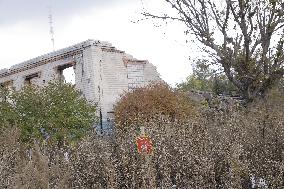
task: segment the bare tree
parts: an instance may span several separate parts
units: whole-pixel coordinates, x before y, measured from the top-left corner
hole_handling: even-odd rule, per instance
[[[236,86],[246,101],[249,102],[260,96],[265,96],[272,86],[278,82],[283,77],[284,71],[283,65],[284,65],[283,47],[284,39],[284,0],[163,0],[168,4],[177,12],[177,16],[172,16],[167,14],[161,15],[157,15],[146,12],[142,14],[147,17],[176,20],[185,24],[187,28],[186,34],[193,34],[202,45],[204,51],[209,54],[212,59],[214,64],[221,66],[228,79]]]

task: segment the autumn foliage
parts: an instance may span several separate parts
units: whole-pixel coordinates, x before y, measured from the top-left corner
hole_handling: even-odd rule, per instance
[[[184,94],[173,90],[167,84],[163,83],[154,83],[142,88],[138,88],[123,95],[120,100],[115,107],[115,115],[116,123],[120,125],[129,125],[139,123],[144,123],[154,119],[154,120],[161,119],[169,119],[172,121],[177,121],[181,122],[186,120],[196,115],[196,107],[194,103]]]

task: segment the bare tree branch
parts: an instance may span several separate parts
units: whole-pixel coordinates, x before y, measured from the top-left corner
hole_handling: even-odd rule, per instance
[[[178,16],[170,16],[166,14],[162,16],[156,16],[145,12],[143,16],[155,18],[175,20],[185,24],[187,28],[186,33],[193,34],[202,45],[211,49],[215,53],[204,51],[216,60],[215,64],[223,67],[224,72],[230,81],[238,88],[244,99],[250,101],[259,96],[263,96],[269,89],[273,85],[279,81],[283,75],[283,42],[283,37],[279,37],[280,30],[284,27],[284,0],[221,0],[221,3],[216,4],[214,0],[165,0],[176,12]]]

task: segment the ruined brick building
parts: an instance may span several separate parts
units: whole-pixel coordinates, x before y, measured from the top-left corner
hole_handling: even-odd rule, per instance
[[[101,128],[107,128],[113,119],[113,106],[123,92],[145,85],[152,81],[160,80],[160,79],[155,67],[147,61],[143,60],[138,60],[127,54],[123,51],[117,49],[110,44],[106,42],[92,40],[88,40],[78,44],[56,51],[37,57],[19,64],[15,65],[8,69],[4,69],[0,70],[0,85],[11,87],[19,91],[24,85],[31,84],[42,86],[47,84],[48,82],[56,80],[62,80],[63,76],[63,70],[70,67],[74,67],[75,79],[75,85],[78,90],[80,90],[87,100],[98,103],[98,114],[101,120],[100,125]]]

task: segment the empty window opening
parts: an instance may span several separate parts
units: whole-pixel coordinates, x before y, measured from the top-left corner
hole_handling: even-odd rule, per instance
[[[68,83],[75,84],[75,68],[73,64],[64,64],[66,65],[59,66],[58,69],[60,77],[59,80]]]
[[[24,80],[25,85],[28,85],[35,84],[34,81],[35,80],[39,78],[40,76],[40,74],[38,73],[35,73],[25,76],[25,82]]]
[[[13,82],[11,79],[10,81],[6,81],[0,84],[2,86],[0,87],[8,88],[12,88],[13,86]]]

